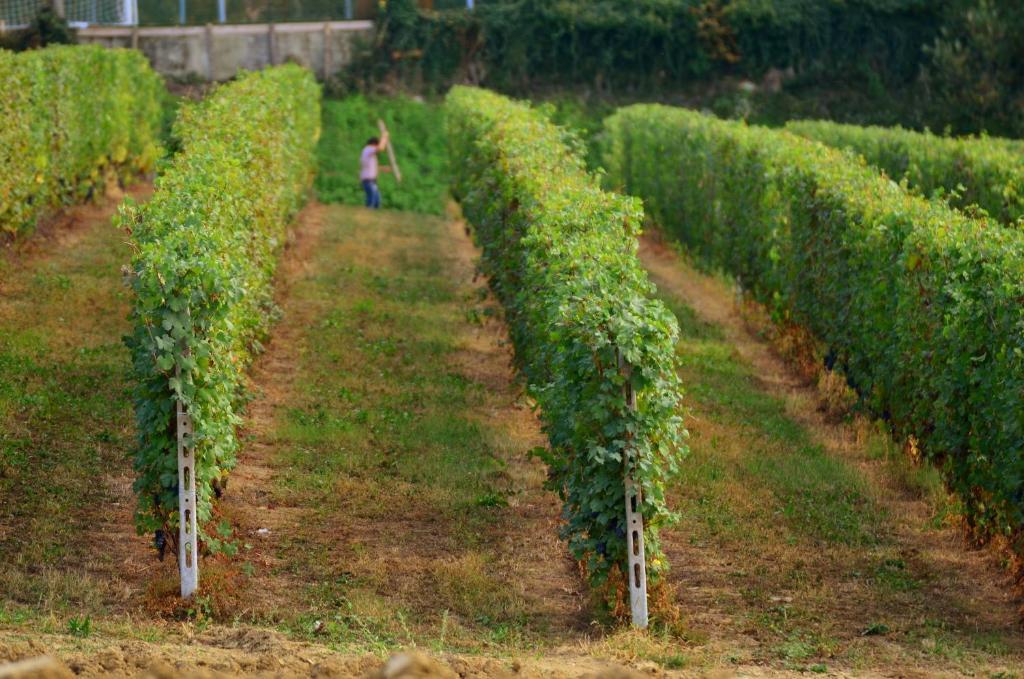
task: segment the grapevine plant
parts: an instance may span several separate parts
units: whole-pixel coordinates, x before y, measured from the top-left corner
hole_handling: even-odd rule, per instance
[[[655,219],[709,264],[730,270],[754,295],[817,334],[834,363],[860,395],[866,408],[889,421],[897,434],[915,437],[921,450],[940,465],[950,487],[961,496],[965,516],[980,536],[1006,536],[1018,553],[1024,553],[1024,415],[1024,234],[985,218],[971,218],[936,201],[912,195],[850,155],[785,132],[714,119],[695,112],[661,106],[641,105],[622,109],[606,121],[604,156],[609,182],[643,198]]]
[[[16,54],[0,49],[0,236],[19,236],[29,232],[46,210],[82,200],[104,184],[108,171],[118,171],[124,178],[151,170],[161,153],[159,141],[164,87],[161,78],[151,69],[145,57],[137,51],[87,46],[55,46]]]
[[[176,536],[178,496],[175,406],[180,402],[193,420],[197,516],[205,546],[216,550],[222,544],[201,526],[211,519],[213,495],[219,495],[235,462],[237,408],[242,392],[243,372],[272,319],[272,277],[289,218],[304,204],[312,181],[320,120],[320,91],[311,74],[298,66],[287,65],[245,75],[221,87],[199,104],[187,105],[176,120],[174,133],[182,147],[157,180],[155,194],[146,205],[124,207],[121,217],[135,249],[128,277],[134,300],[131,318],[134,328],[126,341],[132,353],[138,444],[134,462],[138,500],[135,525],[140,533],[159,531],[158,536]]]
[[[977,205],[1003,224],[1011,225],[1024,217],[1024,158],[1019,143],[1012,140],[986,137],[976,138],[952,138],[902,129],[870,126],[864,127],[821,121],[793,121],[786,126],[792,132],[837,148],[848,148],[896,179],[906,179],[909,185],[926,196],[945,195],[953,206],[961,208]]]
[[[484,90],[456,86],[446,99],[455,192],[483,250],[482,266],[506,312],[518,364],[539,410],[551,448],[541,454],[549,467],[550,486],[563,498],[563,535],[597,587],[608,584],[610,576],[627,572],[624,474],[632,474],[641,490],[649,574],[654,583],[667,567],[657,540],[658,528],[674,517],[666,505],[664,487],[685,451],[679,407],[680,385],[675,369],[676,320],[663,304],[651,298],[653,288],[637,258],[637,239],[643,214],[638,201],[604,192],[567,145],[563,132],[530,107]],[[628,381],[637,395],[637,409],[628,408],[624,390]]]

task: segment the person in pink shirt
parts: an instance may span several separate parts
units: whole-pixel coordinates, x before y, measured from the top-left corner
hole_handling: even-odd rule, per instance
[[[381,138],[373,137],[368,140],[361,153],[360,164],[360,179],[366,195],[366,206],[375,209],[381,208],[381,196],[377,181],[379,171],[388,172],[392,169],[387,166],[379,167],[377,154],[387,149],[388,135],[385,130]]]

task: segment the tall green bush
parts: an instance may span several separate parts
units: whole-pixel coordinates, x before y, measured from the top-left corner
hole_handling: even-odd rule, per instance
[[[162,530],[172,539],[177,522],[178,488],[175,424],[175,404],[182,403],[193,420],[197,516],[200,526],[211,519],[213,495],[221,489],[235,463],[237,412],[245,369],[272,319],[272,276],[289,219],[305,201],[312,181],[320,120],[320,91],[311,74],[298,66],[287,65],[245,75],[219,88],[203,102],[182,108],[173,131],[182,148],[158,179],[154,196],[144,206],[124,208],[122,218],[130,233],[134,250],[129,281],[133,294],[133,332],[126,340],[132,354],[138,442],[134,465],[138,476],[134,486],[139,498],[136,520],[139,532]],[[205,531],[205,545],[217,548],[217,538]]]
[[[1020,407],[1024,370],[1024,235],[987,219],[971,219],[938,202],[914,196],[849,155],[785,132],[718,120],[690,111],[658,106],[636,106],[620,110],[606,121],[605,158],[610,183],[644,199],[650,215],[707,262],[733,272],[756,296],[814,331],[872,412],[889,419],[897,433],[916,436],[924,452],[943,468],[949,484],[962,497],[967,517],[981,534],[1007,536],[1024,552],[1024,410]]]
[[[839,148],[849,148],[897,180],[906,179],[911,187],[929,196],[943,193],[952,205],[962,209],[976,204],[1005,225],[1024,217],[1024,155],[1012,141],[989,138],[952,138],[911,131],[900,128],[864,127],[820,121],[794,121],[786,125],[788,129],[797,134]]]
[[[593,583],[604,584],[615,570],[627,571],[623,473],[631,472],[642,490],[649,572],[655,580],[665,567],[656,530],[673,516],[665,503],[664,484],[685,451],[679,411],[679,383],[675,370],[676,319],[661,303],[651,298],[653,288],[637,258],[637,240],[643,214],[637,201],[603,192],[566,145],[562,131],[527,106],[483,90],[457,87],[450,92],[446,101],[455,191],[483,249],[483,267],[506,311],[518,364],[536,401],[551,448],[543,457],[549,466],[551,486],[563,497],[565,525],[562,532],[576,558],[585,559]],[[623,387],[629,382],[637,394],[638,409],[628,409]]]
[[[0,232],[10,237],[26,234],[47,210],[81,200],[103,185],[110,168],[127,175],[151,170],[160,154],[159,141],[163,84],[141,53],[128,50],[110,50],[95,46],[57,46],[18,54],[0,50]]]

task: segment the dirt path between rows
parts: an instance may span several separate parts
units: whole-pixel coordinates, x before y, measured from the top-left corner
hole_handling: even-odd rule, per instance
[[[1018,605],[1011,582],[990,551],[971,547],[958,526],[935,526],[932,502],[905,487],[883,460],[870,457],[865,450],[868,423],[861,421],[835,423],[827,413],[819,387],[798,374],[744,318],[737,306],[735,292],[721,279],[701,273],[663,241],[656,231],[641,237],[640,257],[658,287],[686,303],[702,321],[721,329],[727,342],[744,363],[752,367],[752,377],[763,391],[784,404],[785,417],[800,425],[827,454],[843,460],[869,480],[875,500],[880,504],[893,544],[911,571],[924,577],[910,610],[877,610],[877,615],[916,621],[918,626],[943,634],[977,635],[979,646],[990,643],[1008,657],[1022,657]],[[717,558],[707,558],[697,545],[674,544],[667,548],[675,563],[684,563],[686,572],[681,575],[683,605],[693,605],[703,597],[701,588],[712,582],[735,589],[728,596],[740,597],[730,573],[714,570],[756,568],[753,564],[719,563]],[[911,646],[898,651],[902,667],[885,669],[901,676],[928,675],[938,658],[929,656],[936,642],[912,638],[896,643],[923,644],[924,652]],[[842,629],[845,615],[858,621],[865,611],[853,608],[843,611],[843,594],[837,591],[824,595],[828,612],[827,627]],[[712,629],[722,624],[714,619],[722,597],[709,589],[704,618]],[[787,546],[778,543],[778,569],[789,568]],[[781,612],[789,601],[784,592],[769,592]],[[716,437],[714,422],[694,423]],[[920,664],[904,665],[916,652],[920,654]],[[870,665],[873,651],[865,650],[861,661]],[[860,590],[856,596],[869,602],[871,594]],[[809,564],[796,562],[803,573]],[[751,639],[738,639],[741,644],[751,644]]]
[[[338,249],[338,258],[327,262],[317,252],[333,245],[322,241],[326,221],[340,219],[337,210],[314,204],[302,212],[293,242],[285,255],[278,274],[277,301],[284,315],[252,371],[252,386],[257,396],[250,406],[241,432],[245,442],[221,507],[247,550],[243,557],[256,574],[246,579],[233,612],[244,620],[282,621],[297,613],[296,606],[310,588],[338,576],[339,569],[330,563],[317,563],[317,572],[302,572],[282,556],[281,545],[303,544],[306,552],[331,554],[330,561],[341,561],[348,545],[358,545],[384,564],[395,590],[434,588],[439,565],[454,558],[444,524],[429,514],[396,508],[387,527],[354,514],[318,515],[315,507],[281,499],[282,451],[289,444],[276,433],[285,417],[299,407],[305,395],[296,392],[296,381],[312,378],[302,370],[302,357],[311,351],[308,329],[322,325],[332,312],[331,302],[301,294],[333,267],[343,268],[372,259],[380,272],[387,270],[389,239],[378,239],[381,249],[345,260],[344,249]],[[501,519],[490,527],[483,543],[493,552],[494,564],[518,583],[530,583],[530,598],[542,604],[549,628],[566,632],[586,628],[585,595],[575,567],[557,533],[559,508],[556,496],[542,488],[546,472],[541,461],[528,459],[522,452],[545,442],[535,416],[520,395],[502,325],[490,315],[480,325],[460,324],[452,328],[456,349],[446,358],[464,378],[485,387],[489,397],[465,414],[482,428],[500,432],[499,450],[504,466],[500,480],[513,491]],[[447,253],[442,259],[461,298],[472,299],[476,253],[461,224],[451,220],[436,233],[440,241],[429,246]],[[374,231],[388,228],[369,219],[361,228]],[[338,538],[337,546],[325,541]],[[223,575],[235,576],[233,568]],[[343,573],[359,571],[349,567]]]
[[[366,676],[380,668],[393,648],[422,646],[441,658],[428,676],[501,677],[578,677],[625,671],[619,663],[593,656],[588,644],[590,615],[586,590],[558,532],[558,497],[543,489],[544,465],[524,452],[545,442],[538,423],[515,378],[504,329],[473,272],[476,253],[460,222],[436,220],[409,230],[400,221],[419,216],[366,212],[311,204],[299,216],[278,271],[276,300],[284,314],[251,371],[253,395],[241,432],[243,447],[219,511],[232,525],[240,553],[235,559],[209,557],[203,562],[201,598],[187,611],[174,600],[173,558],[159,565],[145,539],[132,535],[130,477],[118,475],[109,485],[116,488],[119,526],[105,524],[121,551],[125,543],[134,557],[115,560],[91,577],[119,582],[125,598],[107,613],[92,612],[87,633],[68,634],[69,624],[59,616],[42,625],[19,623],[17,615],[0,619],[0,662],[45,654],[56,656],[79,676]],[[413,293],[443,305],[418,320],[429,334],[453,342],[437,368],[445,384],[472,395],[470,407],[444,417],[465,423],[454,430],[468,435],[467,445],[484,445],[494,460],[481,467],[482,492],[464,526],[414,505],[373,507],[374,498],[339,498],[303,505],[289,484],[309,484],[291,465],[317,462],[294,457],[291,426],[308,411],[309,390],[348,391],[344,364],[326,377],[319,362],[331,348],[322,339],[342,318],[366,318],[370,300],[354,300],[379,288],[392,290],[379,303],[396,304]],[[382,310],[373,314],[380,327],[361,321],[356,333],[339,329],[338,340],[360,339],[348,351],[382,348],[395,371],[406,363],[387,348],[409,329],[388,330],[394,312]],[[392,443],[377,429],[382,451],[369,468],[386,483]],[[341,473],[330,479],[344,494],[364,489]],[[320,595],[335,588],[350,600],[322,606]],[[332,426],[350,414],[328,409],[316,413]],[[433,289],[431,275],[448,277],[451,293]],[[327,637],[317,637],[318,622],[309,615],[328,619]],[[380,373],[381,384],[370,387],[388,392],[398,387]],[[413,285],[417,270],[426,272],[422,291]],[[378,360],[376,353],[367,353],[356,362]],[[385,606],[379,619],[372,618],[374,606]],[[424,487],[428,504],[436,490]],[[339,623],[330,623],[332,604]],[[452,651],[475,645],[469,654]],[[453,449],[444,456],[468,454]]]
[[[14,482],[0,507],[0,561],[8,565],[0,579],[0,588],[16,601],[36,599],[41,608],[74,606],[89,612],[98,607],[124,610],[133,604],[157,565],[145,541],[134,534],[131,462],[128,455],[133,426],[125,394],[123,336],[127,328],[128,302],[120,268],[127,262],[126,236],[111,225],[119,204],[126,197],[143,203],[154,190],[150,182],[138,182],[124,191],[116,187],[95,202],[72,206],[40,222],[35,232],[20,242],[7,244],[0,253],[0,362],[11,359],[0,394],[0,481]],[[102,537],[102,549],[90,544],[81,531],[88,526]],[[20,482],[22,475],[35,478],[29,483]]]
[[[461,333],[459,350],[453,358],[463,374],[486,387],[494,397],[473,415],[482,425],[497,426],[511,441],[502,452],[508,481],[515,492],[504,518],[491,537],[505,564],[520,582],[528,583],[535,597],[544,603],[550,626],[562,635],[586,633],[589,619],[587,586],[565,544],[558,536],[561,508],[557,495],[543,487],[548,472],[540,459],[526,457],[522,452],[548,445],[537,416],[525,396],[513,364],[513,353],[497,300],[488,294],[484,306],[492,312],[484,315],[475,331]],[[448,234],[454,278],[473,295],[485,289],[485,282],[477,277],[476,264],[479,254],[464,223],[458,219],[448,219]]]
[[[222,504],[224,515],[233,528],[235,539],[252,546],[244,558],[258,567],[260,576],[246,581],[244,587],[232,600],[239,603],[235,613],[242,619],[255,619],[272,615],[277,608],[288,604],[302,584],[293,575],[282,570],[280,560],[272,547],[274,542],[294,536],[296,530],[310,521],[310,507],[280,506],[272,501],[274,477],[273,460],[276,448],[271,437],[273,425],[294,394],[296,375],[296,357],[305,352],[304,330],[313,322],[315,309],[293,298],[296,285],[312,274],[315,254],[323,233],[326,207],[314,202],[304,208],[297,218],[275,279],[275,300],[285,317],[272,328],[265,352],[259,356],[250,372],[250,387],[255,396],[249,406],[238,435],[242,443],[237,465],[229,480],[229,490]],[[223,576],[236,579],[238,571],[230,569]],[[273,542],[265,538],[273,535]]]
[[[62,249],[73,247],[95,229],[109,224],[123,200],[129,198],[137,202],[143,202],[151,196],[154,189],[151,181],[138,181],[125,188],[110,186],[106,194],[90,202],[71,206],[41,219],[32,233],[20,240],[12,242],[0,239],[0,256],[7,258],[4,266],[27,267],[36,266],[38,262],[51,258]]]

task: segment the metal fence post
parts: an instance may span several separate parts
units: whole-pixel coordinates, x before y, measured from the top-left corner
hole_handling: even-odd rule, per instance
[[[628,449],[624,461],[624,491],[626,521],[628,578],[630,595],[630,602],[633,626],[642,629],[647,628],[649,619],[648,612],[646,564],[644,546],[644,536],[641,488],[634,483]],[[627,379],[624,386],[626,406],[631,411],[637,410],[637,398],[631,382],[631,366],[625,363],[620,351],[618,357],[620,371]]]
[[[178,558],[182,598],[190,598],[197,588],[199,576],[198,561],[198,543],[196,511],[194,433],[192,419],[179,399],[176,410],[177,450],[179,505],[179,536],[178,541],[179,551]],[[180,368],[176,366],[176,376],[180,378]]]

